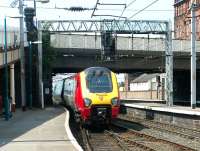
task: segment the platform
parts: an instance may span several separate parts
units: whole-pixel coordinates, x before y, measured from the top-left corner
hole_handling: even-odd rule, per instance
[[[18,110],[14,113],[13,118],[6,122],[2,117],[0,120],[0,151],[30,151],[64,151],[68,150],[73,151],[82,150],[71,133],[68,123],[69,119],[69,112],[62,107],[58,108],[51,108],[47,108],[43,110],[39,109],[28,110],[25,112]]]
[[[198,107],[194,109],[190,109],[192,108],[188,106],[189,107],[183,106],[179,106],[175,105],[170,107],[165,104],[159,103],[150,102],[152,103],[145,103],[141,102],[143,103],[136,103],[138,104],[130,103],[124,103],[125,106],[137,108],[144,109],[152,110],[156,111],[165,112],[175,113],[179,114],[194,115],[200,116],[200,108]]]
[[[192,128],[200,128],[200,108],[198,107],[194,109],[191,109],[191,107],[179,106],[175,106],[175,105],[170,107],[165,104],[161,103],[153,103],[155,102],[143,103],[145,102],[140,103],[136,102],[138,103],[122,103],[121,108],[121,114],[125,114],[132,117],[137,118],[152,120],[180,126]]]
[[[121,98],[123,99],[119,100],[123,103],[157,103],[164,104],[167,102],[163,100],[159,100],[145,99],[127,99],[123,98],[125,99]]]

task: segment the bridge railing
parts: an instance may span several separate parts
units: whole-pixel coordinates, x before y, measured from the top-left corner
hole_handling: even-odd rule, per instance
[[[19,55],[19,49],[14,49],[16,50],[8,51],[7,54],[7,62],[9,63],[19,60],[20,56]],[[2,51],[0,51],[0,67],[4,65],[5,64],[4,59],[4,52]]]
[[[167,26],[168,22],[166,21],[146,20],[113,20],[105,19],[103,20],[40,20],[39,22],[41,25],[41,30],[45,31],[56,32],[95,32],[110,31],[123,34],[127,33],[132,34],[134,33],[139,34],[137,33],[144,34],[167,34],[168,31]]]
[[[99,35],[91,35],[71,34],[61,34],[57,33],[59,34],[52,34],[51,37],[51,46],[55,48],[65,48],[94,49],[101,49],[101,36]],[[163,38],[153,38],[137,37],[133,37],[117,36],[116,40],[117,42],[117,50],[125,50],[144,51],[165,51],[165,39]],[[191,49],[190,40],[173,40],[172,43],[172,49],[173,51],[182,52],[190,52]],[[196,44],[197,52],[200,52],[200,41],[197,41]]]
[[[19,48],[18,50],[20,43],[20,34],[18,29],[13,27],[7,27],[7,51],[8,49],[7,56],[7,63],[9,63],[13,62],[17,60],[19,60],[20,56],[19,55]],[[4,53],[4,43],[5,45],[4,38],[4,30],[2,26],[0,26],[0,67],[4,65],[5,64],[4,55],[5,51]]]
[[[7,46],[8,50],[17,48],[19,47],[20,39],[20,34],[18,29],[13,27],[7,27]],[[4,30],[2,26],[0,26],[0,50],[1,52],[4,48]]]

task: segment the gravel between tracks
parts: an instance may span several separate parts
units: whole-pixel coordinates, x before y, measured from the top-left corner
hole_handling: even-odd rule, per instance
[[[190,139],[184,138],[180,136],[175,134],[157,130],[146,127],[143,125],[139,123],[127,123],[127,127],[128,126],[131,128],[135,130],[137,130],[141,132],[158,138],[168,140],[172,142],[175,142],[194,149],[200,151],[200,140],[198,139],[192,139],[194,140]]]

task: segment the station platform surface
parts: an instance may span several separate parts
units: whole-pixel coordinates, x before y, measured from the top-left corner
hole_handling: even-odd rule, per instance
[[[68,151],[73,151],[82,150],[76,141],[71,132],[68,125],[69,117],[69,112],[61,107],[56,108],[52,107],[51,108],[47,108],[43,110],[41,109],[34,109],[23,112],[21,110],[17,110],[9,121],[4,121],[3,117],[0,120],[0,151]]]
[[[140,103],[137,102],[137,103],[132,102],[134,103],[122,103],[124,106],[136,108],[141,109],[145,109],[157,111],[163,112],[167,112],[181,114],[191,115],[200,116],[200,107],[195,107],[197,108],[193,109],[189,106],[179,106],[177,105],[169,106],[163,103],[155,103],[155,101],[144,102],[144,101]]]
[[[121,102],[126,103],[130,103],[128,102],[133,103],[159,103],[163,104],[167,102],[163,100],[160,100],[156,99],[158,100],[146,99],[131,99],[121,98]]]

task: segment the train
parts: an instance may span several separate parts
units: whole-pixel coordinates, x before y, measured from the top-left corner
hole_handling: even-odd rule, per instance
[[[90,67],[77,74],[56,82],[53,91],[53,103],[58,104],[62,103],[72,109],[75,119],[80,123],[89,125],[94,124],[110,124],[110,122],[118,116],[119,112],[120,102],[118,85],[117,81],[116,74],[110,70],[104,67]]]

